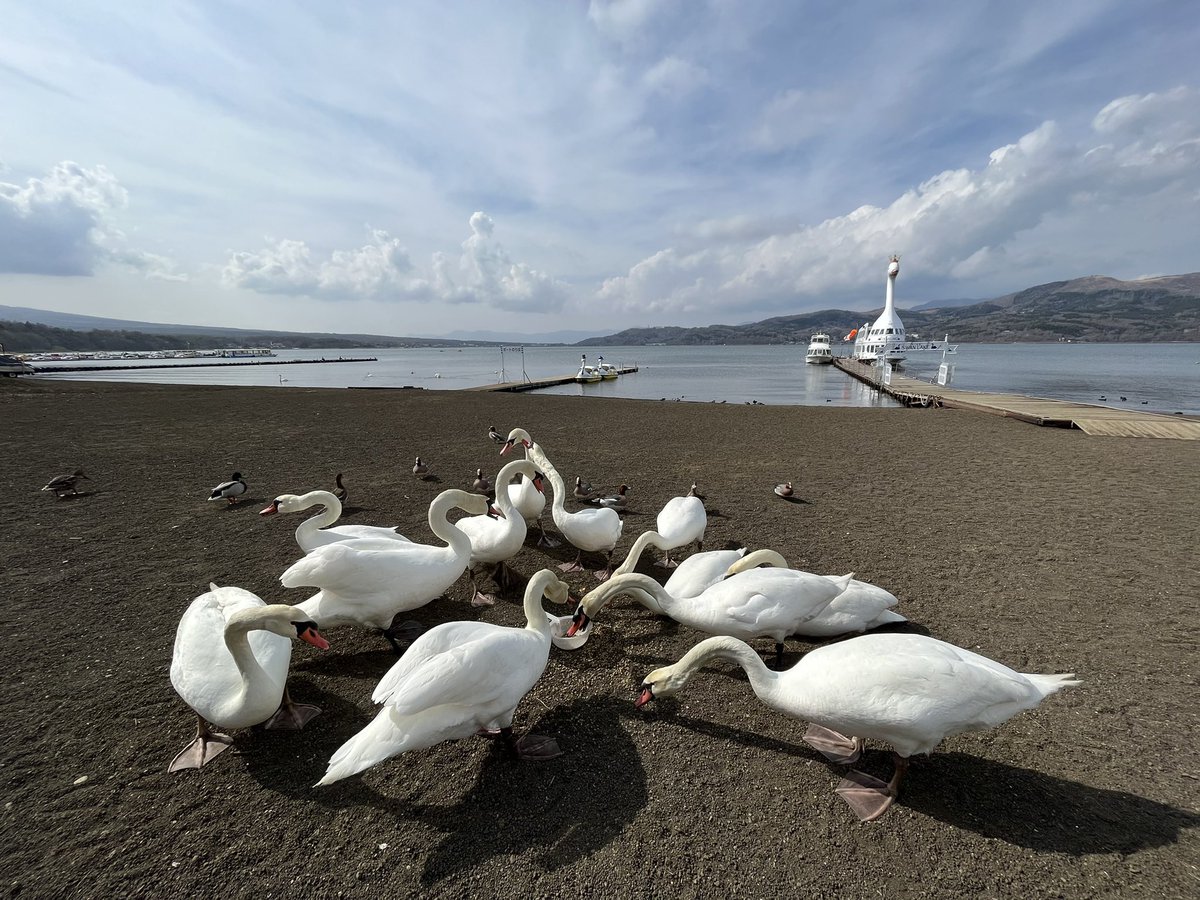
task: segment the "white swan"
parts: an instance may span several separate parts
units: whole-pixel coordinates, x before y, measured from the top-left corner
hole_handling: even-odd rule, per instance
[[[272,719],[267,727],[299,728],[320,711],[317,707],[292,704],[285,685],[291,654],[291,639],[299,638],[323,650],[330,647],[306,612],[285,604],[268,605],[258,596],[241,588],[209,586],[211,590],[192,601],[178,624],[170,670],[170,682],[183,700],[198,715],[197,738],[171,761],[169,771],[201,767],[233,743],[231,737],[209,730],[208,723],[228,729],[244,728]]]
[[[746,548],[731,550],[706,551],[694,554],[678,564],[662,588],[676,599],[684,599],[698,595],[707,588],[724,578],[729,568],[740,560],[747,552]],[[657,532],[647,531],[637,538],[625,560],[614,570],[613,577],[635,571],[642,553],[649,545],[664,549],[661,536]]]
[[[667,615],[676,621],[703,632],[749,640],[768,636],[775,641],[777,667],[781,665],[784,641],[788,636],[804,632],[805,624],[814,618],[846,588],[850,576],[835,580],[793,570],[751,569],[715,583],[696,596],[683,600],[673,597],[651,577],[635,573],[616,576],[591,591],[580,600],[567,636],[573,636],[576,627],[584,627],[615,596],[628,593],[650,609]]]
[[[670,551],[696,542],[698,549],[702,550],[707,523],[707,517],[703,500],[696,496],[690,495],[670,498],[656,518],[656,532],[661,540],[655,545],[664,551],[664,557],[660,564],[667,568],[678,565],[670,559]]]
[[[267,507],[260,511],[260,516],[270,516],[275,514],[300,512],[320,504],[325,508],[321,513],[306,520],[296,529],[295,538],[301,549],[307,552],[324,545],[352,539],[378,539],[410,542],[408,538],[396,532],[394,528],[359,525],[344,525],[328,528],[341,516],[342,504],[333,492],[315,489],[302,495],[286,494],[277,496]]]
[[[582,570],[580,561],[583,552],[605,552],[607,567],[596,575],[602,580],[608,578],[612,570],[611,558],[613,550],[622,533],[623,523],[616,511],[608,508],[586,509],[575,512],[568,512],[565,507],[566,488],[563,479],[537,444],[532,444],[528,449],[529,456],[550,481],[553,489],[552,514],[555,524],[568,542],[578,549],[576,561],[559,567],[564,571]]]
[[[807,636],[820,637],[831,637],[854,632],[861,632],[884,625],[909,621],[905,617],[891,610],[899,601],[893,594],[878,586],[852,578],[846,589],[817,616],[805,624],[803,633]],[[776,566],[785,571],[796,571],[789,568],[785,559],[774,550],[757,550],[732,564],[726,572],[731,575],[762,565]],[[823,576],[836,581],[837,576]]]
[[[448,545],[444,547],[390,540],[351,540],[320,546],[289,567],[279,578],[285,587],[317,587],[319,593],[297,605],[323,627],[352,624],[381,629],[396,646],[388,630],[393,618],[401,612],[419,607],[442,595],[465,570],[472,550],[469,537],[446,518],[450,509],[459,508],[476,515],[487,511],[489,501],[482,496],[455,489],[443,491],[430,504],[428,518],[431,531]]]
[[[455,525],[470,538],[471,548],[469,567],[472,584],[472,604],[478,606],[495,604],[495,598],[478,590],[474,566],[484,563],[497,564],[496,579],[503,589],[509,580],[504,562],[522,550],[527,532],[526,522],[513,505],[509,491],[500,489],[496,495],[496,504],[503,516],[498,518],[488,514],[460,519]],[[518,472],[527,478],[537,491],[542,479],[532,460],[513,460],[504,466],[497,475],[497,484],[505,487]]]
[[[527,524],[534,522],[538,525],[540,534],[537,545],[552,548],[559,547],[561,543],[547,536],[541,518],[545,507],[545,494],[541,488],[534,485],[531,479],[521,475],[516,484],[508,484],[506,489],[514,505]],[[500,452],[503,456],[518,440],[526,450],[526,459],[529,455],[528,449],[533,443],[527,432],[519,428],[512,431],[509,442],[498,436],[498,442],[505,443]]]
[[[512,723],[516,707],[541,676],[547,664],[551,643],[550,626],[542,605],[543,594],[560,603],[566,600],[568,586],[545,568],[532,576],[525,591],[524,606],[527,622],[522,629],[481,622],[459,621],[440,624],[418,637],[378,684],[371,698],[384,706],[374,720],[335,751],[318,786],[331,784],[399,754],[496,729],[511,749],[523,758],[546,759],[560,754],[555,741],[530,735],[518,741],[513,738]]]
[[[770,671],[749,645],[729,637],[713,637],[699,643],[675,664],[651,672],[643,682],[637,706],[680,691],[694,671],[716,656],[734,661],[746,671],[755,694],[767,705],[791,717],[813,723],[806,738],[835,761],[854,762],[864,740],[878,740],[894,749],[895,773],[887,784],[856,771],[837,790],[863,820],[875,819],[892,804],[912,754],[929,753],[946,737],[996,726],[1062,688],[1080,683],[1073,674],[1053,675],[1020,673],[985,657],[930,637],[908,634],[877,634],[858,637],[812,650],[790,669],[780,672]],[[821,744],[839,739],[856,753],[844,757],[827,751]]]

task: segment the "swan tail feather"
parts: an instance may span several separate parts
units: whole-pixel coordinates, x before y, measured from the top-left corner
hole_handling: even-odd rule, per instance
[[[336,750],[330,760],[325,775],[314,786],[325,786],[362,772],[369,768],[411,748],[407,746],[409,734],[397,727],[398,723],[393,718],[392,711],[384,707],[370,723]]]
[[[1082,680],[1076,677],[1076,673],[1067,673],[1063,674],[1026,674],[1025,676],[1040,692],[1044,698],[1066,687],[1082,684]]]
[[[889,610],[883,610],[875,619],[871,627],[875,627],[883,625],[907,622],[909,620],[904,616]]]

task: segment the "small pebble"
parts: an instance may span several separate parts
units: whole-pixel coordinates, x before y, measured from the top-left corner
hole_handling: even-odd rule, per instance
[[[389,847],[388,843],[382,843],[378,845],[378,849],[381,850],[385,850]]]
[[[85,776],[81,776],[74,781],[74,785],[78,786],[83,784],[88,781],[88,775],[83,775]]]

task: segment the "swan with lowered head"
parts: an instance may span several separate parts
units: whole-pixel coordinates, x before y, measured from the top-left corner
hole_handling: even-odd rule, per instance
[[[817,616],[804,626],[804,635],[816,637],[831,637],[853,632],[861,632],[884,625],[907,622],[907,618],[891,610],[899,601],[893,594],[873,584],[851,578],[848,587]],[[789,568],[783,556],[772,550],[758,550],[731,564],[726,573],[731,575],[763,565],[776,566],[781,570],[795,572],[799,577],[808,574]],[[823,576],[836,581],[838,576]]]
[[[472,588],[472,604],[478,606],[493,605],[496,598],[479,591],[474,570],[475,565],[486,563],[497,565],[495,577],[502,588],[510,581],[505,561],[516,555],[523,547],[527,531],[526,522],[513,505],[510,492],[501,489],[496,496],[496,503],[502,515],[498,519],[488,514],[460,519],[456,524],[470,539],[472,549],[468,568],[471,574]],[[541,476],[532,460],[513,460],[503,467],[497,475],[497,485],[506,486],[517,473],[527,478],[537,491],[541,489]]]
[[[545,568],[530,578],[524,597],[525,627],[516,628],[475,621],[457,621],[440,624],[418,637],[378,684],[371,698],[384,706],[374,720],[335,751],[318,786],[329,785],[404,752],[431,747],[441,742],[496,731],[516,756],[527,759],[549,759],[561,754],[554,740],[532,735],[516,740],[511,726],[517,705],[539,680],[547,665],[551,643],[550,625],[543,609],[543,594],[560,603],[567,600],[568,586]]]
[[[652,578],[636,573],[620,575],[593,589],[581,599],[566,637],[572,636],[578,628],[584,628],[611,599],[622,594],[628,594],[653,611],[662,613],[680,623],[709,634],[736,637],[743,640],[770,637],[775,641],[776,667],[781,666],[785,639],[792,634],[805,634],[805,624],[820,614],[847,586],[850,576],[835,580],[793,570],[751,569],[715,583],[697,595],[682,601],[672,596]]]
[[[729,550],[706,551],[694,554],[679,563],[663,586],[663,590],[678,600],[694,597],[725,577],[728,569],[746,554],[746,548]],[[666,550],[658,533],[649,530],[638,537],[625,560],[614,571],[614,577],[635,571],[640,556],[646,547],[653,546]]]
[[[790,717],[812,723],[806,738],[833,760],[850,763],[856,761],[865,740],[877,740],[893,747],[894,775],[887,784],[855,770],[836,790],[864,822],[880,817],[893,802],[912,755],[932,752],[945,737],[997,726],[1064,687],[1079,684],[1073,673],[1056,675],[1020,673],[983,656],[930,637],[910,634],[873,634],[815,648],[787,671],[770,671],[749,645],[729,637],[712,637],[697,644],[675,664],[651,672],[642,683],[637,707],[682,690],[692,673],[714,657],[733,660],[747,672],[752,689],[762,702]],[[853,752],[840,756],[825,748],[838,738]]]
[[[300,728],[320,711],[317,707],[293,704],[286,689],[292,639],[300,639],[324,650],[330,646],[304,611],[285,604],[268,605],[253,593],[237,587],[218,587],[211,583],[209,591],[193,600],[178,624],[170,670],[170,681],[182,699],[198,715],[197,737],[171,761],[169,771],[201,767],[233,743],[231,736],[210,730],[209,724],[228,729],[244,728],[268,721],[267,728]]]
[[[539,445],[531,443],[527,449],[529,456],[550,481],[553,488],[552,514],[555,524],[568,542],[577,548],[578,552],[575,562],[559,567],[564,571],[582,570],[581,559],[583,551],[605,553],[607,565],[603,571],[596,573],[602,581],[611,575],[611,555],[622,533],[623,523],[615,511],[607,508],[581,510],[577,512],[568,512],[565,507],[566,488],[562,478]]]
[[[334,493],[322,490],[315,490],[302,495],[286,494],[277,496],[267,507],[260,511],[260,516],[269,516],[279,513],[296,513],[321,504],[324,508],[321,513],[306,520],[296,529],[295,538],[301,549],[308,552],[320,546],[348,540],[361,539],[378,539],[410,542],[408,538],[396,532],[394,528],[359,525],[345,525],[330,527],[341,516],[342,504]]]
[[[696,542],[698,549],[702,550],[704,536],[707,525],[707,516],[702,498],[689,493],[689,495],[671,498],[659,513],[656,520],[656,531],[662,541],[656,545],[664,550],[664,557],[660,565],[670,568],[678,564],[670,560],[670,551]]]
[[[452,507],[477,515],[487,511],[489,504],[485,497],[452,488],[439,494],[430,504],[428,518],[430,529],[446,543],[445,547],[392,540],[348,540],[317,547],[287,569],[279,579],[285,587],[318,587],[317,594],[297,605],[322,627],[351,624],[381,629],[399,653],[400,650],[388,629],[397,613],[419,607],[442,595],[466,569],[472,551],[469,537],[446,518]]]

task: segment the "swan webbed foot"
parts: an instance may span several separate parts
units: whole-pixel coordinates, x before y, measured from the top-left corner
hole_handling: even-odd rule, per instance
[[[313,718],[320,714],[321,709],[315,705],[307,704],[286,703],[263,725],[266,730],[301,730]]]
[[[497,602],[495,596],[477,590],[471,600],[471,605],[477,607],[483,607],[494,606]]]
[[[803,737],[804,741],[819,752],[827,759],[834,763],[847,765],[855,763],[862,755],[862,739],[852,738],[815,724],[811,724]]]
[[[232,745],[233,737],[222,733],[209,731],[204,734],[198,734],[191,744],[186,747],[175,756],[169,765],[168,772],[177,772],[185,769],[200,768]]]
[[[873,821],[883,815],[897,798],[899,785],[908,767],[908,759],[894,753],[895,771],[891,780],[887,783],[859,771],[853,769],[836,789],[836,793],[850,806],[859,817],[860,821]]]
[[[663,558],[665,559],[655,562],[659,567],[671,569],[677,567],[678,563],[672,560],[668,557]]]
[[[594,574],[598,581],[604,582],[608,580],[612,577],[612,571],[608,569],[596,571]]]
[[[583,571],[583,568],[577,560],[569,563],[560,564],[557,568],[564,573]]]
[[[554,549],[562,546],[562,543],[543,534],[543,535],[539,540],[537,546],[543,546],[549,549]]]
[[[556,758],[564,754],[555,739],[549,737],[531,734],[527,734],[514,742],[514,750],[518,758],[527,761],[543,761]]]

